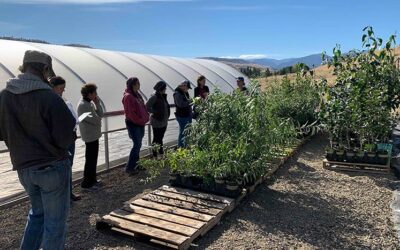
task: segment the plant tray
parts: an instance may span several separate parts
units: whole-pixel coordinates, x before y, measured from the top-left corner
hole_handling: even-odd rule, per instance
[[[376,164],[358,163],[341,162],[333,161],[329,161],[326,159],[323,160],[323,168],[329,169],[332,170],[347,171],[351,171],[369,173],[388,173],[391,171],[390,164],[390,160],[391,158],[389,156],[387,164],[383,165]]]

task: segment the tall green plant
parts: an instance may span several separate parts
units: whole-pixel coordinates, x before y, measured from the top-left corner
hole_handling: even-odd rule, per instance
[[[389,37],[388,41],[384,44],[382,38],[376,37],[372,27],[365,27],[362,39],[363,51],[353,50],[346,54],[342,54],[339,44],[333,50],[333,59],[328,63],[329,67],[334,67],[334,74],[337,78],[334,86],[328,86],[325,81],[322,85],[322,96],[324,101],[321,106],[319,116],[323,124],[330,134],[331,139],[349,147],[355,144],[375,143],[377,141],[388,141],[393,124],[392,111],[398,108],[400,104],[400,72],[395,62],[394,48],[395,44],[395,35]]]

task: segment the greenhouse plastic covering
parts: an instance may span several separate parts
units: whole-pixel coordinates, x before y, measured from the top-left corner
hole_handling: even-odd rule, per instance
[[[81,98],[80,90],[83,83],[95,83],[98,87],[98,93],[102,100],[107,112],[123,111],[123,106],[121,101],[127,78],[134,76],[138,77],[141,83],[141,91],[146,101],[154,91],[153,87],[157,81],[163,80],[168,84],[167,91],[169,104],[173,104],[173,91],[183,80],[189,80],[192,84],[191,96],[193,96],[193,88],[197,85],[196,80],[199,75],[204,75],[207,79],[206,83],[212,93],[217,89],[223,92],[231,93],[236,87],[236,77],[243,76],[247,84],[250,80],[235,69],[223,63],[202,59],[191,59],[151,55],[95,49],[46,44],[5,40],[0,40],[0,89],[5,88],[6,80],[19,74],[18,68],[22,63],[23,56],[26,50],[37,50],[49,54],[53,59],[53,67],[56,74],[66,79],[67,85],[64,97],[72,102],[76,106]],[[125,127],[123,116],[107,117],[108,126],[102,130],[113,130]]]

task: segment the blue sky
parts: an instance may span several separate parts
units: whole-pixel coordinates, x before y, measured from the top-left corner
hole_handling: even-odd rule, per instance
[[[367,25],[373,26],[376,34],[385,39],[400,30],[400,0],[375,1],[369,0],[360,1],[350,0],[323,1],[309,0],[298,1],[290,0],[127,0],[0,0],[0,35],[40,39],[56,44],[77,43],[86,44],[96,48],[152,54],[185,57],[209,56],[242,58],[265,57],[278,59],[304,56],[325,51],[329,54],[334,46],[339,43],[344,51],[360,47],[362,30]]]

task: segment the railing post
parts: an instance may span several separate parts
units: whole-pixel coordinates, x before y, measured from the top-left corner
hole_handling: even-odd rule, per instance
[[[109,150],[108,133],[108,117],[106,116],[103,117],[104,125],[104,139],[105,157],[105,164],[106,170],[109,170],[110,166],[109,154]],[[103,111],[105,114],[106,112],[106,108],[102,100],[100,98],[100,105],[102,105]]]
[[[152,155],[152,151],[151,144],[152,144],[151,139],[151,125],[149,124],[147,124],[148,132],[148,142],[149,150],[149,154]]]
[[[104,143],[105,151],[105,165],[107,170],[109,170],[110,165],[109,156],[109,151],[108,134],[108,118],[103,119],[105,120],[104,124],[105,124]]]

